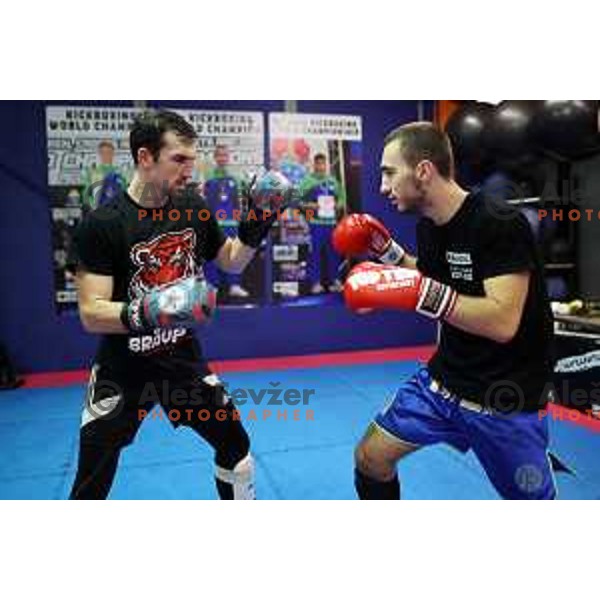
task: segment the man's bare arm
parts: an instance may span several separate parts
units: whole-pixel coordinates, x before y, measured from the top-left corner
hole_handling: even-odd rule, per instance
[[[475,297],[460,295],[450,316],[446,319],[448,323],[469,333],[494,340],[499,343],[507,343],[514,337],[518,330],[527,296],[530,277],[529,271],[515,274],[509,274],[491,278],[484,281],[485,297]]]
[[[405,268],[417,270],[417,257],[411,255],[406,252],[405,253],[399,266]]]
[[[113,284],[113,277],[96,274],[80,269],[77,274],[78,300],[80,318],[85,329],[91,333],[128,333],[122,322],[120,317],[123,306],[123,302],[112,302]]]

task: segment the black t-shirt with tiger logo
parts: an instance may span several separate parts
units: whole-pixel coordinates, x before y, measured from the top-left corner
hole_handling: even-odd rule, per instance
[[[79,265],[90,273],[113,276],[113,302],[128,302],[152,289],[194,276],[203,277],[203,263],[214,260],[226,239],[214,216],[209,213],[207,203],[193,191],[189,190],[171,199],[160,209],[146,209],[137,204],[128,194],[122,194],[112,202],[87,214],[76,231],[75,246]],[[140,334],[103,334],[96,358],[97,363],[108,366],[113,372],[126,374],[129,379],[185,378],[195,373],[202,358],[202,350],[192,328],[177,327],[170,329],[158,329]]]

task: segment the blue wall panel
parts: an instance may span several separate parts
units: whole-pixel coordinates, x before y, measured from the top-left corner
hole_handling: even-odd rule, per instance
[[[0,278],[2,285],[0,296],[0,341],[6,345],[18,369],[24,372],[81,368],[89,364],[97,343],[96,337],[84,333],[75,312],[56,313],[53,298],[50,216],[46,188],[45,108],[48,103],[24,101],[20,102],[0,102]],[[285,355],[375,348],[430,343],[434,340],[434,326],[411,314],[388,313],[359,317],[350,314],[340,303],[329,302],[324,305],[312,305],[291,308],[270,306],[254,309],[233,308],[222,311],[214,323],[202,332],[207,356],[219,359]],[[362,207],[385,220],[399,240],[414,248],[414,223],[413,218],[397,215],[378,194],[381,142],[385,133],[398,124],[417,118],[417,103],[413,101],[299,101],[298,108],[301,112],[355,114],[363,116],[363,150]],[[284,101],[206,101],[166,102],[150,101],[151,106],[163,105],[196,108],[283,111]],[[50,104],[80,104],[131,105],[124,101],[91,102],[59,101]],[[431,103],[425,103],[426,114],[431,113]]]

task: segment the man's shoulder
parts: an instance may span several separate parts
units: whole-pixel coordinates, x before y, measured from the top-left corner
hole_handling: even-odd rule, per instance
[[[304,174],[300,180],[299,179],[298,185],[303,186],[307,186],[314,182],[315,180],[314,176],[310,173],[305,173],[307,174]]]
[[[468,217],[468,222],[480,232],[479,238],[483,242],[490,241],[494,236],[531,237],[531,228],[527,219],[520,208],[505,199],[487,195],[480,191],[474,195],[472,208]]]
[[[229,180],[233,181],[237,183],[240,178],[233,173],[228,171],[213,169],[209,170],[206,176],[206,181],[223,180]]]
[[[210,211],[211,209],[206,197],[197,189],[197,185],[190,186],[180,194],[173,198],[173,205],[177,210],[186,211],[192,210],[194,215],[199,215],[201,211],[205,210]],[[201,219],[200,222],[205,223],[207,219]]]
[[[106,205],[100,206],[86,212],[82,219],[82,223],[89,227],[104,228],[113,226],[117,220],[121,220],[123,216],[123,212],[120,206],[114,202]]]
[[[92,231],[106,231],[110,232],[117,231],[120,225],[127,217],[127,200],[120,194],[106,204],[97,207],[93,209],[84,211],[83,216],[79,225],[79,230]]]

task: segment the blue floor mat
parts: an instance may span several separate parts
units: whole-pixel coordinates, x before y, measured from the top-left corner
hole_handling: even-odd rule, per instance
[[[251,437],[257,467],[256,481],[259,497],[269,499],[353,499],[353,448],[373,416],[392,394],[401,380],[411,375],[418,365],[413,362],[388,362],[379,364],[341,366],[266,372],[227,373],[224,377],[230,389],[282,389],[313,390],[308,405],[286,406],[266,405],[272,395],[266,391],[260,406],[249,401],[239,409]],[[67,498],[74,475],[77,457],[78,431],[84,385],[63,388],[25,389],[2,392],[0,399],[0,498],[23,499]],[[146,418],[134,444],[123,452],[110,498],[119,499],[215,499],[212,452],[194,433],[184,428],[174,430],[165,419]],[[403,498],[448,498],[467,499],[498,498],[472,452],[463,455],[447,447],[438,446],[424,449],[404,459],[400,466]],[[559,498],[600,498],[600,435],[568,422],[551,421],[552,449],[576,471],[576,477],[558,474]]]

